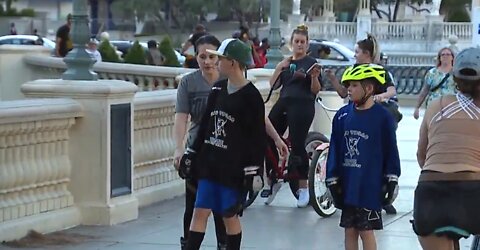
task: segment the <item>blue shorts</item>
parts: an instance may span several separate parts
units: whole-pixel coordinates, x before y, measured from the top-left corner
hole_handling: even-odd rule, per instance
[[[227,187],[212,181],[204,179],[200,179],[198,182],[197,195],[196,197],[195,208],[199,208],[210,209],[214,212],[219,214],[225,217],[231,217],[235,215],[241,211],[242,203],[241,204],[240,192],[232,188]]]

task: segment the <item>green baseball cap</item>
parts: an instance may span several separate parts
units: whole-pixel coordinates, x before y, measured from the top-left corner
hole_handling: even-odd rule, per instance
[[[221,57],[225,57],[236,61],[240,63],[241,65],[246,66],[250,65],[253,62],[251,54],[251,47],[245,43],[238,39],[229,38],[223,41],[220,46],[217,50],[213,50],[207,49],[207,53],[214,54]]]

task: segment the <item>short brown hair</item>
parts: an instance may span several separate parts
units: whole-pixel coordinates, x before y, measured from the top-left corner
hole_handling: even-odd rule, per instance
[[[462,93],[467,95],[470,96],[475,99],[480,97],[480,81],[476,80],[465,80],[457,78],[454,76],[453,78],[456,84],[457,89]]]

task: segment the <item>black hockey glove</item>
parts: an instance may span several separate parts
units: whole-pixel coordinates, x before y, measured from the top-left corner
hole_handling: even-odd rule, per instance
[[[196,153],[193,149],[187,148],[186,152],[185,152],[180,161],[178,171],[180,178],[185,179],[191,179],[193,176],[193,170],[195,163]]]
[[[384,206],[391,205],[395,200],[398,194],[398,188],[399,190],[398,183],[398,176],[392,175],[388,175],[384,177],[384,182],[382,186],[382,205]]]
[[[344,196],[342,186],[340,181],[338,177],[334,177],[326,180],[326,185],[329,190],[332,197],[333,198],[333,202],[336,208],[341,209],[344,207]]]

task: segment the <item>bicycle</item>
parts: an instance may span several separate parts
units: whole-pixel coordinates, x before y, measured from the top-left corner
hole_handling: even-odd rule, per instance
[[[309,169],[308,180],[310,200],[310,204],[311,204],[316,213],[323,217],[329,217],[333,215],[337,210],[333,203],[333,199],[327,187],[325,182],[326,176],[326,164],[328,156],[329,146],[329,140],[316,147],[313,153],[312,158]],[[325,106],[322,101],[321,97],[317,97],[316,102],[320,104],[330,121],[333,119],[328,115],[327,111],[334,112],[338,111],[337,109],[333,109]]]

